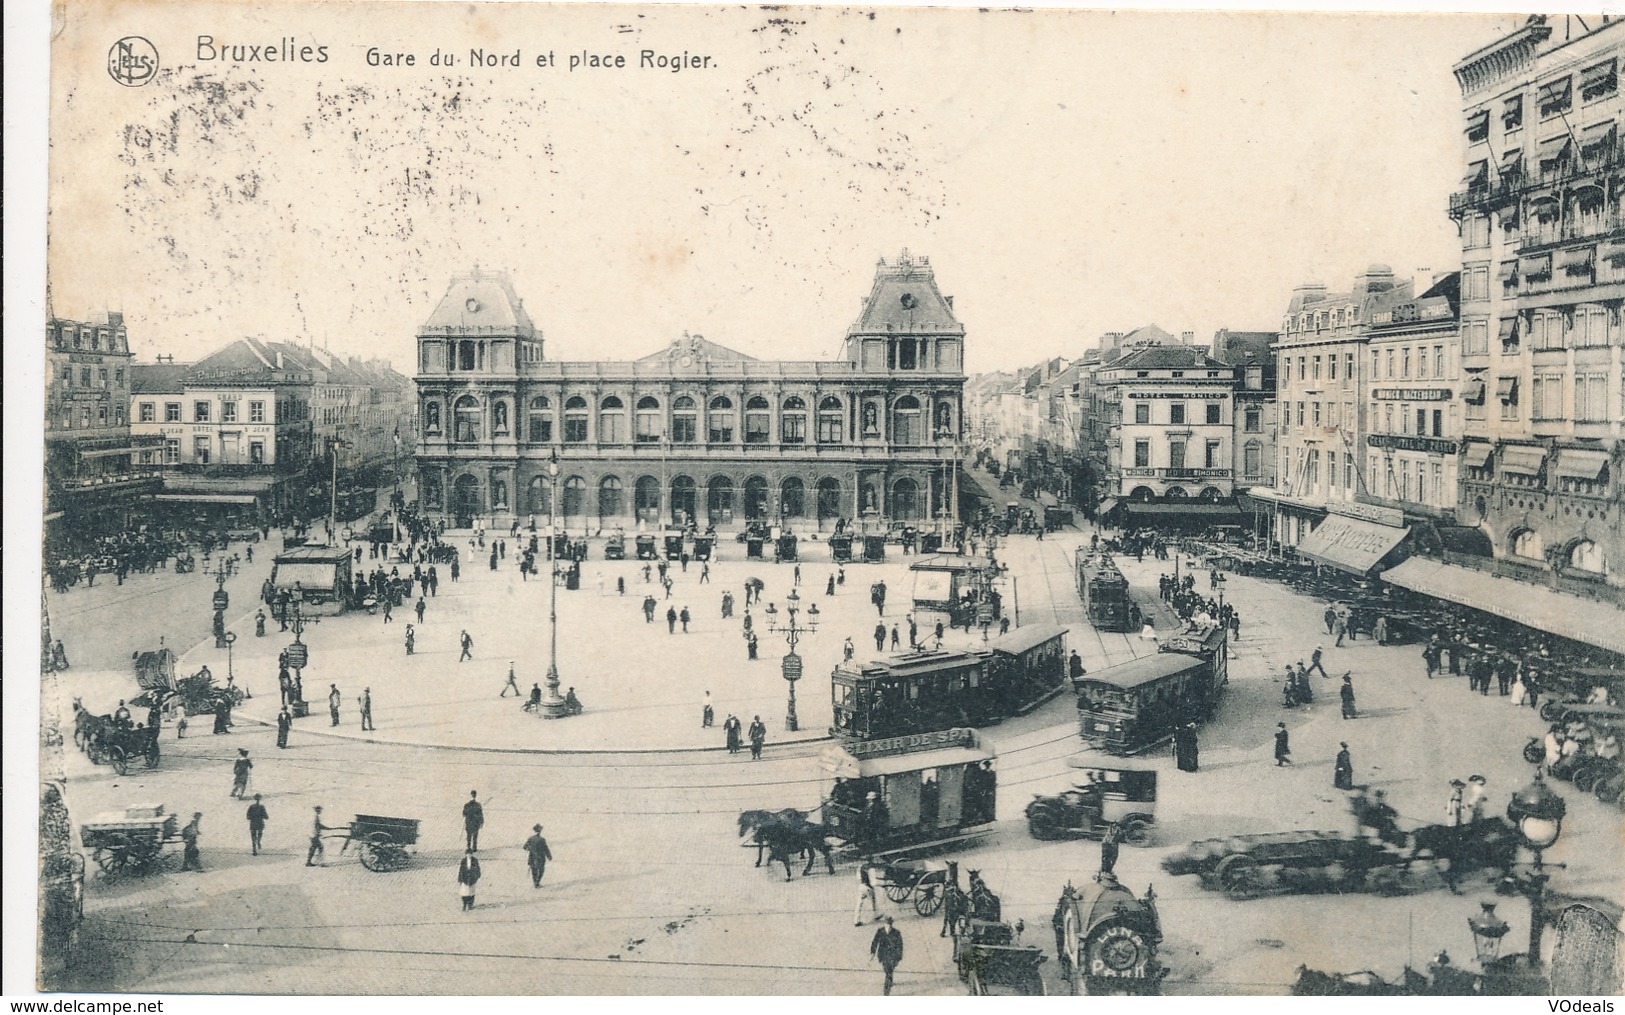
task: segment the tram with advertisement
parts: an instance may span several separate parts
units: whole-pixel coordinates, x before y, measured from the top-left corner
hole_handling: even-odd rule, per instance
[[[996,788],[995,753],[984,747],[974,729],[957,728],[829,746],[820,757],[823,771],[823,823],[831,836],[870,856],[905,848],[917,849],[977,835],[991,827],[995,819]]]
[[[915,651],[866,662],[854,660],[837,665],[832,674],[832,733],[838,737],[865,740],[923,733],[948,727],[987,725],[1030,710],[1065,688],[1067,628],[1038,624],[1021,627],[972,650]]]
[[[1228,646],[1225,629],[1216,626],[1206,631],[1181,634],[1167,639],[1156,653],[1074,679],[1081,738],[1090,745],[1115,755],[1133,755],[1170,739],[1178,726],[1211,720],[1227,680]]]
[[[1075,569],[1077,590],[1091,624],[1098,630],[1120,632],[1138,631],[1141,623],[1141,612],[1130,596],[1129,584],[1109,554],[1090,551],[1080,546],[1076,554]]]

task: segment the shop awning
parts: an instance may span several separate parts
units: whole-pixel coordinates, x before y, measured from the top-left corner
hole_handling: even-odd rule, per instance
[[[1522,176],[1523,162],[1522,149],[1514,148],[1504,152],[1500,165],[1500,173],[1504,179]]]
[[[1296,548],[1300,555],[1361,575],[1366,574],[1407,536],[1410,528],[1389,526],[1336,514],[1328,514],[1325,520],[1301,540]]]
[[[1130,514],[1175,515],[1224,515],[1235,516],[1240,514],[1239,508],[1232,503],[1210,503],[1199,501],[1194,501],[1167,503],[1143,503],[1130,501],[1126,506]]]
[[[1471,568],[1414,557],[1382,573],[1383,580],[1423,594],[1476,609],[1534,628],[1625,655],[1625,624],[1621,624],[1621,611],[1617,606],[1494,575]]]
[[[1097,508],[1097,516],[1103,516],[1108,514],[1118,506],[1119,500],[1115,498],[1108,498],[1101,503]]]
[[[1487,183],[1488,175],[1488,161],[1477,161],[1470,164],[1463,178],[1463,185],[1469,189],[1481,187]]]
[[[1542,447],[1522,445],[1502,446],[1500,461],[1501,471],[1533,476],[1537,475],[1546,456],[1546,449]]]
[[[205,493],[162,493],[155,495],[154,499],[163,502],[214,503],[223,504],[240,504],[251,505],[257,503],[257,499],[254,495],[221,493],[217,494]]]
[[[1463,459],[1463,465],[1470,468],[1481,469],[1485,467],[1493,451],[1493,445],[1485,442],[1469,442],[1466,446]]]
[[[1557,468],[1557,476],[1561,478],[1596,482],[1602,471],[1609,463],[1609,455],[1605,452],[1592,450],[1567,448],[1560,450]]]
[[[1572,273],[1577,273],[1589,270],[1593,265],[1596,249],[1595,245],[1588,245],[1583,247],[1567,250],[1562,253],[1562,263],[1564,268]]]

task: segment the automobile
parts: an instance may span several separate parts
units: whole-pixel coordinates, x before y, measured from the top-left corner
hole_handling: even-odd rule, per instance
[[[1095,755],[1080,755],[1068,760],[1068,766],[1082,770],[1082,774],[1072,787],[1052,796],[1037,794],[1027,806],[1026,813],[1030,834],[1037,839],[1077,838],[1101,839],[1112,822],[1119,823],[1123,831],[1123,841],[1134,846],[1151,845],[1156,821],[1156,794],[1157,772],[1150,770],[1099,767]]]

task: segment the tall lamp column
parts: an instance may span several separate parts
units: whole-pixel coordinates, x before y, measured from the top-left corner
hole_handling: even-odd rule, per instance
[[[556,528],[558,489],[557,481],[560,470],[558,455],[555,450],[549,457],[548,472],[550,479],[549,502],[548,558],[550,567],[550,660],[545,680],[546,694],[539,706],[539,714],[546,719],[556,719],[565,717],[569,714],[566,700],[558,693],[561,681],[557,666],[557,586],[558,578],[555,552],[557,543]]]

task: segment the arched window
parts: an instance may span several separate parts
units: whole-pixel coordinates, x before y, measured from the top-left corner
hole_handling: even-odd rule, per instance
[[[635,486],[635,508],[638,521],[649,525],[658,524],[661,505],[661,487],[657,477],[645,475],[637,480]]]
[[[673,402],[672,421],[672,442],[690,444],[697,442],[697,407],[694,399],[687,396],[680,396]]]
[[[1607,574],[1606,562],[1601,546],[1591,540],[1582,540],[1573,546],[1569,554],[1569,566],[1578,570],[1600,575]]]
[[[585,399],[579,396],[573,396],[567,400],[564,406],[564,441],[568,443],[585,443],[588,439],[588,407]]]
[[[771,436],[771,412],[769,402],[762,396],[753,396],[746,402],[744,426],[745,444],[762,444],[769,443]]]
[[[733,520],[734,508],[734,488],[732,479],[726,476],[717,476],[712,478],[708,485],[707,498],[707,513],[708,523],[714,526],[730,524]]]
[[[606,523],[621,516],[623,512],[623,486],[621,480],[614,476],[607,476],[601,480],[599,488],[599,514],[601,523]]]
[[[497,436],[507,435],[509,431],[509,414],[508,403],[504,400],[499,399],[493,403],[493,434]]]
[[[619,397],[612,395],[601,400],[598,436],[598,443],[603,444],[617,444],[625,442],[627,435],[625,405]]]
[[[1223,493],[1218,487],[1209,486],[1204,488],[1199,492],[1199,497],[1202,501],[1210,503],[1216,503],[1223,498]]]
[[[692,478],[685,475],[680,475],[673,478],[671,485],[671,503],[672,521],[675,525],[684,526],[693,522],[696,516],[697,504],[697,484]]]
[[[463,396],[457,400],[454,406],[454,439],[461,444],[481,441],[482,423],[482,412],[477,399],[472,396]]]
[[[708,443],[730,443],[734,440],[735,416],[732,401],[724,396],[717,396],[710,401],[708,408]]]
[[[842,402],[834,397],[826,397],[819,402],[817,425],[817,439],[819,444],[838,444],[844,441],[844,430],[843,423],[844,415]]]
[[[817,517],[820,521],[844,517],[841,482],[833,477],[824,477],[818,481],[816,489],[816,505]]]
[[[782,444],[804,444],[806,440],[806,402],[798,396],[791,396],[785,399],[782,408],[780,425],[781,431],[780,438]]]
[[[532,478],[528,484],[526,498],[526,509],[529,514],[546,517],[551,514],[551,489],[548,476],[539,475]]]
[[[1513,533],[1510,541],[1512,553],[1516,556],[1532,560],[1544,560],[1544,539],[1538,531],[1531,529],[1522,529]]]
[[[427,401],[424,407],[424,426],[426,435],[438,435],[441,431],[441,416],[440,403],[436,401]]]
[[[917,482],[910,478],[903,478],[896,481],[893,487],[891,511],[891,518],[910,522],[920,518],[920,508]]]
[[[805,490],[803,481],[796,477],[791,477],[784,480],[781,485],[780,506],[780,515],[785,518],[797,518],[805,516]]]
[[[922,442],[923,434],[919,401],[913,395],[905,395],[894,403],[892,413],[892,431],[891,442],[895,444],[916,445]]]
[[[580,476],[570,476],[563,484],[562,506],[567,525],[572,517],[578,519],[585,514],[587,485],[585,479]]]
[[[550,443],[553,438],[553,425],[551,405],[546,396],[538,396],[531,400],[529,408],[529,440],[534,443]]]
[[[751,476],[745,480],[743,507],[745,519],[752,521],[766,519],[769,515],[769,483],[763,476]]]
[[[1184,500],[1188,498],[1188,492],[1182,487],[1178,486],[1174,486],[1167,489],[1164,495],[1165,499],[1172,501],[1175,500]]]
[[[661,425],[659,400],[651,396],[644,396],[637,401],[635,412],[635,442],[640,443],[659,443],[663,429]]]
[[[1154,492],[1151,488],[1144,486],[1137,486],[1130,492],[1130,499],[1137,502],[1144,502],[1149,501],[1155,496]]]

